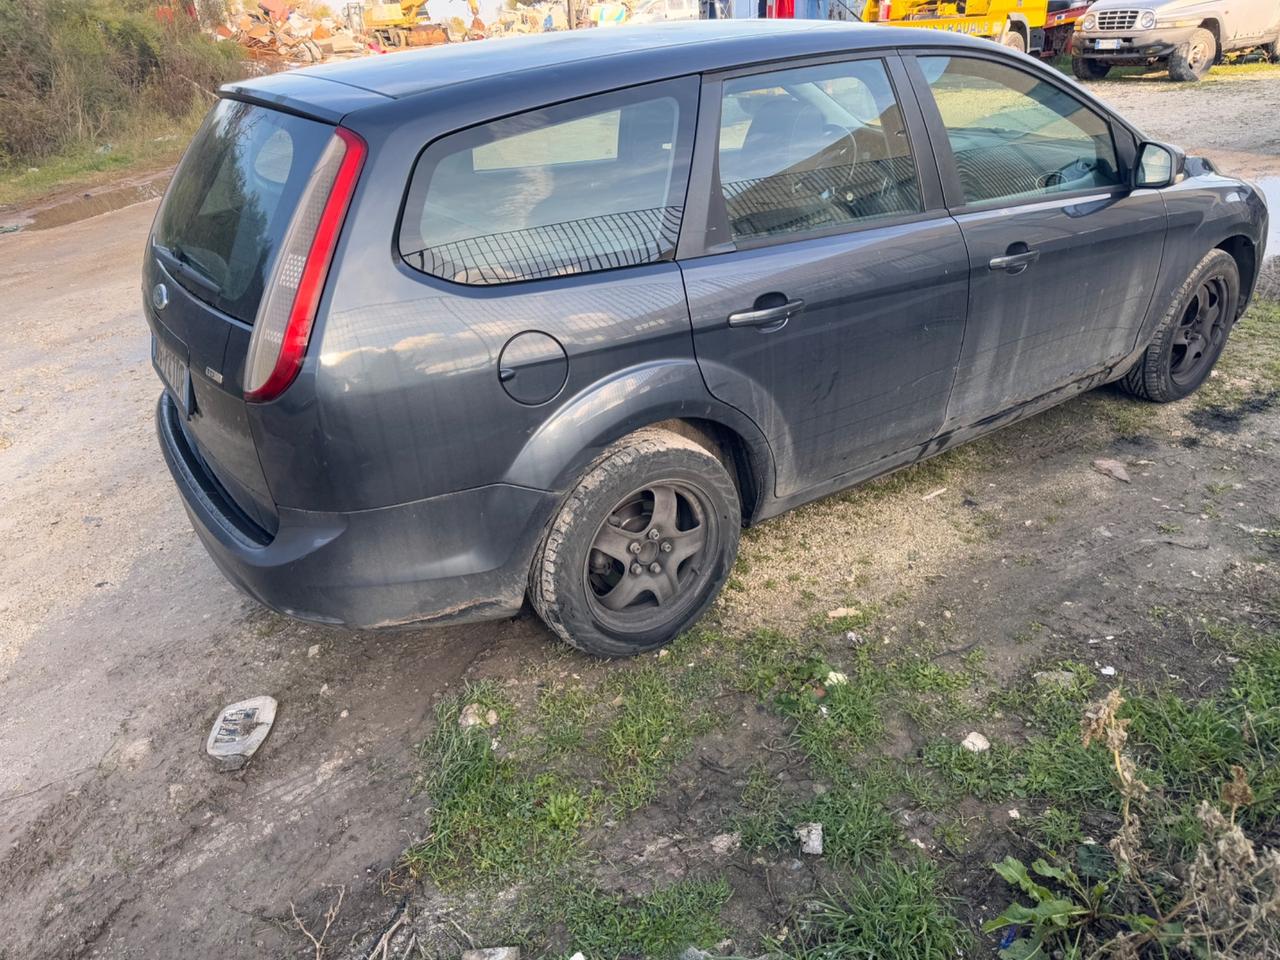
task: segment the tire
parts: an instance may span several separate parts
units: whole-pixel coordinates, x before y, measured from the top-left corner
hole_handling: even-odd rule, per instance
[[[1001,42],[1006,46],[1021,53],[1026,53],[1027,49],[1027,45],[1026,40],[1020,31],[1008,28]]]
[[[1277,38],[1270,43],[1265,45],[1261,48],[1270,63],[1280,63],[1280,34]]]
[[[1086,81],[1095,81],[1104,79],[1109,73],[1111,69],[1111,64],[1102,61],[1083,58],[1073,57],[1071,63],[1073,75],[1078,79]]]
[[[1215,248],[1202,259],[1175,295],[1145,352],[1119,382],[1122,388],[1135,396],[1154,402],[1172,402],[1189,396],[1208,378],[1222,351],[1234,322],[1239,299],[1240,277],[1235,259],[1224,251]]]
[[[1209,70],[1217,59],[1218,53],[1217,43],[1212,33],[1204,28],[1197,28],[1185,42],[1174,49],[1168,59],[1168,72],[1171,79],[1181,82],[1190,82],[1199,81]]]
[[[646,428],[618,441],[594,461],[552,520],[531,565],[528,596],[536,612],[561,639],[580,650],[601,657],[631,656],[660,648],[695,623],[720,592],[732,569],[739,543],[741,510],[737,487],[719,457],[694,440],[666,430]]]

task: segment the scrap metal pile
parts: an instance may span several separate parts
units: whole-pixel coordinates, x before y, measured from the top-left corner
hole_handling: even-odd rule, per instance
[[[252,58],[267,61],[282,59],[300,62],[318,62],[336,54],[364,52],[368,43],[353,31],[348,23],[329,16],[314,18],[305,14],[299,5],[282,0],[258,0],[256,7],[247,6],[244,11],[231,17],[231,23],[215,26],[215,34],[222,39],[236,42],[243,46]]]

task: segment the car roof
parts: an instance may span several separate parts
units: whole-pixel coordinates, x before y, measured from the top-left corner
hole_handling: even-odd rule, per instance
[[[595,28],[458,43],[322,65],[244,81],[223,88],[229,95],[285,104],[290,99],[312,102],[324,98],[326,89],[353,109],[363,97],[404,98],[463,83],[567,67],[579,71],[613,72],[624,58],[628,66],[644,68],[656,79],[798,56],[884,47],[972,45],[979,42],[953,33],[835,21],[766,19],[667,22],[611,28]],[[341,92],[315,80],[331,81],[349,89]]]

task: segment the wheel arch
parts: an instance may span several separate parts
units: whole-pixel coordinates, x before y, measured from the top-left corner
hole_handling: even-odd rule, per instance
[[[1025,15],[1017,13],[1010,13],[1007,18],[1006,31],[1019,33],[1022,37],[1027,50],[1030,51],[1030,25]]]
[[[1207,17],[1199,24],[1199,28],[1207,30],[1213,35],[1215,42],[1215,62],[1219,62],[1223,56],[1223,50],[1222,31],[1220,22],[1214,17]]]
[[[1257,253],[1254,243],[1247,235],[1236,234],[1215,245],[1216,249],[1220,249],[1230,254],[1237,263],[1240,279],[1240,294],[1237,312],[1237,317],[1243,314],[1249,303],[1258,272]]]
[[[566,493],[608,446],[639,429],[656,426],[670,429],[705,446],[722,459],[738,487],[742,503],[744,524],[753,520],[774,489],[774,460],[768,441],[753,420],[710,394],[694,359],[683,359],[643,364],[624,369],[586,388],[560,406],[530,437],[503,478],[506,483]]]

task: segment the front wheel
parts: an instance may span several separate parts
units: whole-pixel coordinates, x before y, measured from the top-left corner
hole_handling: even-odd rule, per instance
[[[1203,258],[1174,297],[1148,348],[1119,383],[1128,393],[1155,402],[1169,402],[1182,399],[1194,392],[1209,376],[1223,349],[1234,322],[1239,298],[1239,271],[1234,257],[1216,248]]]
[[[1008,29],[1005,34],[1002,40],[1002,44],[1021,53],[1025,53],[1027,49],[1027,44],[1025,39],[1020,31],[1013,29]]]
[[[1168,57],[1168,71],[1171,79],[1182,82],[1190,82],[1197,81],[1207,74],[1218,55],[1217,42],[1211,32],[1203,28],[1198,28],[1192,32],[1188,40],[1178,46]]]
[[[1103,61],[1073,57],[1071,63],[1074,76],[1079,79],[1087,81],[1103,80],[1111,71],[1111,65]]]
[[[736,558],[742,512],[736,486],[719,457],[693,439],[665,430],[652,428],[638,431],[615,444],[593,463],[552,521],[530,570],[529,598],[546,625],[570,645],[597,656],[614,657],[639,654],[663,646],[695,622],[720,592]]]

